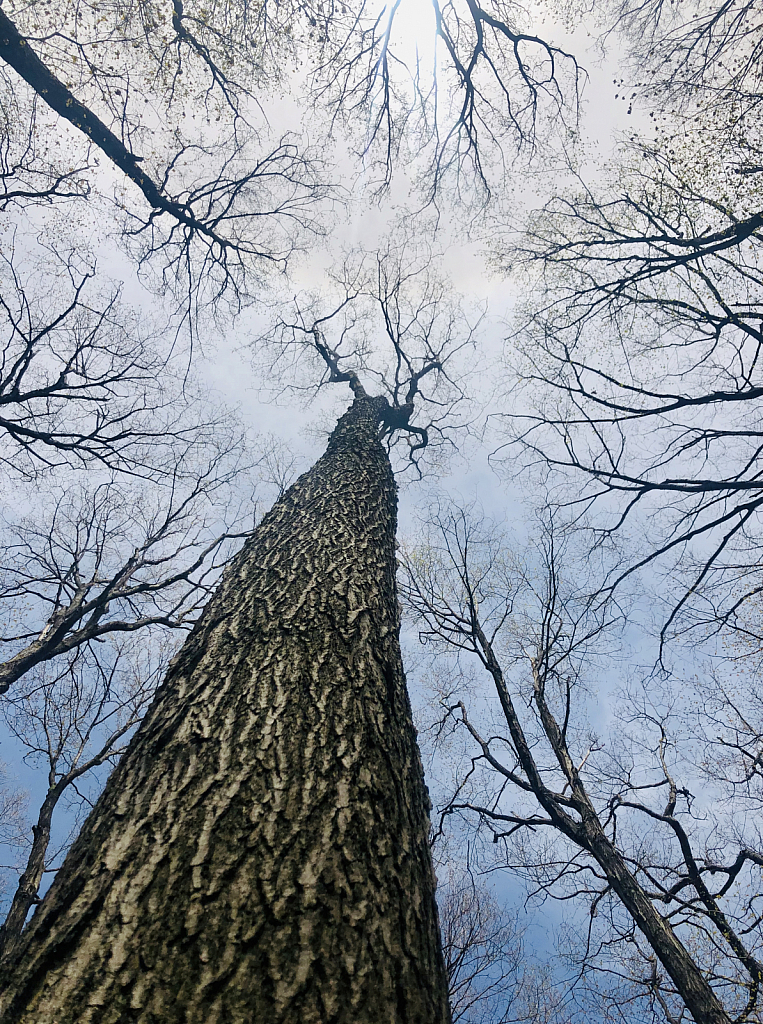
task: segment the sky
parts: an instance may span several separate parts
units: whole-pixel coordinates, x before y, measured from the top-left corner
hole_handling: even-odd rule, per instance
[[[254,436],[274,435],[299,457],[298,469],[306,469],[322,451],[325,436],[350,399],[349,390],[330,388],[309,404],[287,393],[274,398],[271,379],[265,379],[253,364],[248,342],[267,324],[271,311],[254,305],[221,328],[210,322],[196,343],[199,353],[198,371],[221,400],[235,408]],[[443,254],[442,265],[457,291],[487,311],[480,339],[480,356],[491,368],[473,382],[474,397],[481,416],[488,410],[499,375],[501,353],[516,294],[516,283],[500,279],[485,263],[490,231],[484,223],[476,225],[471,237],[466,236],[462,218],[445,205],[433,245]],[[363,191],[363,179],[353,181],[350,158],[343,159],[341,137],[335,155],[342,187],[352,187],[355,193],[348,207],[339,212],[327,237],[293,262],[286,291],[321,290],[327,269],[340,251],[359,243],[367,247],[384,234],[402,207],[412,207],[417,201],[404,174],[396,178],[393,190],[378,203]],[[428,503],[433,492],[478,501],[488,514],[510,521],[522,515],[522,499],[511,486],[497,476],[487,461],[496,439],[489,432],[483,441],[468,439],[465,457],[455,456],[434,481],[401,482],[400,505],[401,534],[415,530],[417,510]],[[590,76],[583,92],[583,128],[599,161],[617,133],[628,128],[634,119],[625,116],[623,102],[614,99],[614,81],[619,69],[617,54],[602,57],[583,28],[569,36],[558,24],[553,27],[557,37],[577,55]],[[124,299],[138,308],[152,312],[156,297],[139,285],[130,260],[116,248],[96,217],[79,225],[91,238],[101,272],[123,284]],[[425,60],[431,53],[431,10],[428,4],[403,4],[396,29]],[[266,108],[274,133],[292,129],[299,106],[287,96]],[[537,185],[530,188],[515,180],[517,202],[530,204],[537,199]],[[36,230],[33,210],[24,228],[31,236]],[[4,757],[12,762],[6,742]],[[119,187],[119,177],[113,174],[115,187]]]
[[[322,451],[328,431],[350,401],[349,389],[330,388],[309,405],[290,394],[273,395],[273,382],[254,366],[249,342],[268,324],[271,311],[253,304],[234,321],[218,325],[208,322],[197,340],[197,371],[210,390],[234,408],[255,438],[271,434],[297,456],[296,471],[307,469]],[[517,282],[503,280],[489,269],[485,255],[490,243],[490,224],[476,222],[471,237],[466,236],[462,217],[445,205],[434,244],[443,253],[442,266],[456,290],[487,310],[480,343],[481,372],[471,384],[479,422],[495,405],[495,390],[501,379],[501,356],[513,307],[518,299]],[[400,534],[403,541],[416,534],[419,511],[438,494],[478,503],[487,514],[503,522],[520,544],[527,541],[526,495],[519,483],[495,472],[487,458],[496,445],[496,433],[480,428],[439,473],[420,482],[400,482]],[[363,192],[363,180],[353,180],[350,160],[342,157],[342,139],[338,140],[336,158],[341,184],[355,191],[348,208],[337,212],[329,235],[293,263],[287,284],[279,282],[282,294],[323,289],[326,270],[342,250],[360,244],[369,247],[388,230],[401,209],[417,203],[404,176],[380,204]],[[617,51],[602,56],[583,27],[563,39],[587,70],[589,78],[583,93],[582,129],[589,155],[584,168],[594,176],[614,147],[617,136],[642,120],[638,108],[629,116],[625,102],[615,97],[620,66]],[[124,299],[138,307],[150,311],[156,299],[138,285],[131,264],[96,223],[84,227],[92,232],[101,270],[124,284]],[[44,779],[20,760],[20,752],[6,732],[0,732],[0,753],[34,800],[45,791]],[[537,203],[548,183],[541,175],[530,181],[521,176],[514,184],[517,209]],[[267,110],[274,132],[292,128],[296,107],[287,99]],[[414,707],[424,708],[427,697],[425,673],[413,671],[410,678]],[[428,37],[414,16],[400,25],[425,53]],[[490,882],[503,897],[517,898],[517,883],[494,875]],[[564,913],[551,905],[534,918],[557,926]],[[69,818],[65,812],[58,815],[57,836],[67,831]],[[539,947],[552,942],[547,932],[533,939]]]

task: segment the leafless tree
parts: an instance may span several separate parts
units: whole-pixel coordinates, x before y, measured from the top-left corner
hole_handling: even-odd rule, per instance
[[[287,381],[287,389],[312,396],[329,384],[346,381],[355,393],[369,381],[388,400],[382,431],[391,452],[402,452],[399,468],[419,472],[419,457],[425,450],[430,460],[455,447],[455,437],[468,426],[472,414],[466,394],[471,374],[467,354],[475,349],[486,310],[468,307],[449,281],[438,273],[436,258],[428,251],[420,253],[398,240],[375,252],[357,251],[349,254],[321,296],[297,296],[293,301],[293,316],[278,315],[272,329],[255,344],[254,351],[266,361],[273,378]]]
[[[438,902],[444,954],[448,978],[453,1024],[498,1024],[521,1019],[517,1014],[526,961],[521,931],[506,909],[500,905],[484,884],[480,884],[465,868],[449,864],[438,868]]]
[[[297,475],[297,469],[301,460],[293,445],[271,433],[265,440],[265,450],[259,465],[260,469],[259,479],[264,483],[266,489],[272,489],[275,496],[275,500],[279,500],[294,481]]]
[[[226,425],[217,422],[209,402],[204,410],[188,373],[187,358],[174,350],[172,331],[159,331],[122,301],[120,287],[98,279],[94,262],[75,250],[61,252],[53,245],[43,245],[38,253],[18,254],[12,246],[0,256],[0,427],[4,438],[0,462],[6,471],[31,478],[55,466],[91,466],[149,477],[162,474],[168,461],[181,459]]]
[[[11,78],[13,74],[5,66],[0,71],[0,211],[4,212],[37,204],[65,203],[86,196],[89,185],[86,174],[93,169],[87,160],[75,166],[61,156],[55,157],[45,139],[45,118],[40,116],[40,99],[22,96],[19,90],[14,91]]]
[[[614,14],[616,26],[625,29],[634,54],[634,70],[637,90],[653,97],[671,100],[681,107],[700,101],[706,108],[734,105],[737,114],[753,115],[760,103],[761,87],[760,59],[763,43],[757,5],[749,0],[725,0],[709,3],[699,0],[678,6],[659,0],[616,0],[606,11],[610,17]]]
[[[28,855],[30,846],[30,822],[28,816],[28,794],[17,783],[12,772],[5,763],[0,762],[0,906],[4,912],[9,908],[18,876]]]
[[[252,527],[252,505],[247,506],[245,474],[253,461],[245,433],[232,415],[203,394],[173,333],[156,328],[122,302],[118,286],[107,292],[85,256],[43,245],[41,253],[7,251],[0,259],[0,321],[4,334],[0,355],[0,465],[14,492],[1,508],[3,556],[0,560],[0,693],[35,666],[109,634],[154,626],[189,628],[235,538]]]
[[[627,574],[650,562],[674,580],[672,602],[665,612],[665,639],[677,630],[710,622],[737,627],[743,604],[759,591],[760,434],[757,421],[761,396],[761,213],[756,165],[762,148],[756,119],[697,107],[649,139],[633,135],[604,176],[592,184],[580,178],[533,216],[523,237],[506,244],[506,264],[523,265],[530,275],[530,295],[513,332],[510,357],[514,412],[505,418],[510,451],[554,476],[558,500],[592,510],[591,524],[604,543],[632,526],[650,533],[650,543],[631,559]]]
[[[327,100],[337,119],[367,117],[368,129],[363,141],[364,155],[379,153],[383,168],[382,182],[389,183],[399,151],[423,153],[425,162],[419,173],[427,198],[435,201],[445,183],[455,187],[462,200],[474,181],[489,194],[493,160],[505,174],[509,150],[513,157],[525,150],[534,150],[550,119],[555,134],[577,126],[578,96],[583,74],[573,54],[535,33],[520,5],[507,0],[485,3],[432,1],[429,12],[432,55],[413,53],[404,36],[410,34],[404,2],[390,5],[378,14],[362,10],[353,26],[354,37],[327,34],[329,45],[318,60],[314,87],[320,99]]]
[[[330,107],[330,120],[370,121],[361,149],[380,145],[387,179],[401,144],[428,152],[431,197],[448,171],[463,175],[468,165],[484,185],[486,157],[503,159],[503,144],[532,147],[538,122],[546,114],[575,122],[579,70],[573,56],[520,25],[528,20],[520,6],[511,2],[432,4],[430,35],[439,45],[426,72],[411,49],[398,3],[380,14],[364,4],[354,10],[339,4],[292,3],[230,6],[177,0],[168,6],[121,1],[105,12],[66,2],[52,18],[42,4],[12,4],[0,13],[0,56],[21,80],[10,89],[26,88],[48,107],[82,140],[77,188],[84,197],[100,187],[98,175],[88,174],[97,150],[141,195],[125,201],[126,231],[140,259],[158,267],[168,280],[178,276],[197,298],[216,303],[225,294],[236,304],[267,264],[282,266],[293,250],[301,228],[316,229],[319,206],[335,192],[321,160],[296,134],[269,139],[263,108],[274,89],[283,87],[286,68],[307,60],[314,93]],[[33,186],[33,199],[67,195],[67,179],[49,173],[45,161],[24,173],[50,178]]]
[[[51,488],[44,498],[37,495],[35,512],[5,522],[5,556],[0,570],[0,605],[4,610],[0,693],[36,666],[115,633],[131,633],[153,627],[190,629],[232,548],[253,526],[254,510],[250,495],[235,489],[245,478],[247,463],[237,434],[218,437],[218,448],[209,446],[204,458],[193,457],[167,466],[165,477],[147,486],[114,477],[99,481],[88,474],[86,479]]]
[[[429,836],[428,806],[398,643],[399,615],[395,584],[396,487],[384,440],[395,423],[405,432],[414,414],[388,395],[368,393],[359,372],[343,370],[332,350],[310,331],[325,366],[355,397],[330,436],[325,454],[285,492],[236,554],[181,650],[171,661],[165,681],[19,941],[2,965],[2,1012],[9,1021],[33,1014],[75,1020],[83,1001],[71,989],[49,988],[53,975],[39,964],[49,938],[59,956],[59,937],[40,923],[62,897],[55,917],[70,937],[73,969],[85,986],[92,962],[82,955],[80,940],[105,958],[137,942],[128,959],[132,982],[109,970],[128,1014],[138,1001],[171,1000],[169,1015],[209,1019],[209,1013],[286,1022],[326,1020],[327,1005],[337,1020],[372,1021],[395,1014],[433,1024],[449,1021],[447,978],[440,946]],[[220,946],[177,943],[171,935],[198,911],[198,928],[218,934]],[[130,916],[125,899],[106,896],[106,888],[136,883],[152,910]],[[200,869],[216,879],[202,909],[193,893]],[[86,906],[87,925],[72,932],[65,918]],[[179,970],[189,980],[182,996],[164,980]],[[240,901],[246,923],[239,931],[228,908]],[[395,380],[404,397],[423,366],[410,366],[411,381]],[[289,891],[295,899],[274,915],[272,900]],[[219,983],[210,987],[199,964],[209,966]],[[287,976],[298,981],[286,991],[274,982]],[[28,984],[30,970],[43,982],[38,990]],[[111,1015],[116,1005],[109,996],[101,1002]],[[187,895],[176,900],[171,894],[176,883]],[[92,885],[78,877],[93,870]],[[63,997],[67,1009],[49,1008]],[[295,956],[295,936],[305,952]],[[139,824],[147,810],[152,825]],[[274,887],[258,882],[272,876]]]
[[[0,851],[4,863],[0,864],[0,898],[5,904],[8,890],[7,877],[8,873],[20,870],[20,853],[28,848],[28,839],[29,825],[27,812],[28,806],[28,794],[18,786],[11,771],[5,763],[0,762]]]
[[[681,690],[634,678],[619,697],[617,717],[611,736],[602,737],[589,688],[605,686],[613,665],[602,657],[615,644],[621,611],[591,601],[585,552],[575,559],[566,539],[548,521],[535,565],[511,554],[488,524],[473,522],[464,510],[442,510],[433,514],[429,543],[404,554],[402,595],[420,620],[420,638],[460,657],[475,656],[491,678],[501,711],[493,719],[477,701],[472,709],[456,689],[444,698],[442,728],[462,729],[473,750],[456,789],[441,809],[441,820],[455,815],[476,823],[502,853],[498,862],[521,872],[534,892],[584,904],[589,925],[579,970],[582,979],[597,968],[619,983],[618,1002],[670,1022],[688,1013],[697,1023],[760,1020],[763,938],[758,897],[763,854],[759,829],[750,821],[746,802],[761,798],[749,769],[758,752],[757,698],[734,712],[723,690],[707,707],[690,680],[682,680]],[[719,748],[748,775],[715,769]],[[748,738],[740,741],[740,716],[747,720]],[[751,789],[737,788],[746,776]]]
[[[0,958],[12,951],[20,935],[30,909],[39,901],[39,890],[45,873],[55,871],[55,864],[66,851],[67,843],[50,853],[53,814],[63,798],[71,806],[93,805],[88,791],[93,788],[90,778],[98,767],[116,764],[165,670],[168,655],[163,655],[160,643],[152,643],[145,630],[139,639],[113,636],[108,643],[82,645],[72,653],[36,666],[0,705],[5,724],[23,749],[25,762],[45,770],[48,790],[37,814],[18,885],[0,934]]]
[[[119,200],[127,219],[122,232],[131,240],[139,261],[151,260],[167,282],[178,279],[194,301],[214,301],[226,292],[236,302],[247,272],[282,264],[293,250],[300,226],[315,227],[313,208],[333,190],[317,173],[319,166],[294,136],[264,139],[265,127],[247,123],[242,102],[259,64],[247,34],[248,19],[220,14],[216,25],[206,9],[186,13],[180,1],[171,8],[123,4],[106,14],[67,3],[51,21],[41,4],[0,13],[0,56],[19,78],[9,84],[12,94],[21,89],[22,103],[31,104],[33,97],[46,104],[62,123],[76,129],[68,145],[80,154],[83,198],[104,190],[98,175],[87,175],[86,168],[95,164],[93,149],[106,158],[142,195],[136,206]],[[205,130],[188,135],[187,107],[200,114]],[[271,60],[269,69],[260,68],[262,79],[277,77]],[[237,58],[240,75],[234,80],[232,69]]]

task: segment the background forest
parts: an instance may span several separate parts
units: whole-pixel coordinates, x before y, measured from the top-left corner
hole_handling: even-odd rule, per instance
[[[400,491],[399,574],[403,653],[432,805],[432,842],[453,1020],[469,1024],[763,1020],[763,745],[761,511],[763,500],[763,137],[763,4],[758,0],[613,0],[609,3],[401,0],[393,4],[233,0],[3,0],[0,10],[0,839],[1,954],[8,956],[233,553],[275,500],[316,460],[357,385],[384,396],[397,418],[384,433]]]

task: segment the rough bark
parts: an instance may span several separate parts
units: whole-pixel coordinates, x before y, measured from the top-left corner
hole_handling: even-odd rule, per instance
[[[230,566],[202,618],[173,664],[141,728],[115,772],[15,953],[0,1003],[3,1024],[149,1024],[393,1024],[446,1024],[450,1020],[428,844],[428,802],[400,657],[395,577],[396,486],[377,432],[385,401],[360,396],[336,427],[324,456],[277,503]]]

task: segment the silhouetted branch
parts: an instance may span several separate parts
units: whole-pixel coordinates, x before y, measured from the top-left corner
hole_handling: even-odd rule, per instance
[[[683,729],[677,722],[679,693],[660,694],[653,679],[621,696],[620,722],[610,741],[600,739],[586,721],[585,677],[596,680],[593,658],[599,646],[611,640],[615,616],[589,601],[581,562],[567,564],[571,548],[550,520],[539,540],[540,567],[504,553],[497,535],[462,509],[438,510],[431,515],[425,544],[402,552],[402,595],[420,622],[420,638],[444,651],[472,652],[490,675],[501,709],[497,720],[480,729],[463,700],[454,699],[455,683],[444,696],[441,729],[464,729],[477,749],[439,813],[476,822],[502,853],[503,863],[522,873],[534,893],[587,902],[591,918],[585,962],[587,970],[626,969],[636,1000],[661,1003],[663,1012],[680,1017],[676,996],[698,1021],[755,1020],[760,994],[761,914],[747,894],[763,863],[758,833],[744,829],[745,798],[716,811],[698,810],[690,786],[678,778],[693,762],[698,720],[707,731],[706,778],[719,782],[712,751],[718,744],[698,699],[687,699]],[[640,957],[656,956],[651,975],[639,977],[624,951],[635,946]],[[593,933],[594,920],[605,905],[609,908],[598,940]],[[653,830],[650,844],[643,841],[645,826]],[[640,950],[644,938],[653,952]]]
[[[0,959],[10,955],[18,942],[30,909],[40,901],[38,894],[45,872],[51,870],[50,841],[54,812],[64,797],[70,797],[84,779],[102,765],[116,763],[149,702],[165,670],[167,658],[151,652],[145,638],[139,648],[122,640],[109,649],[83,648],[69,656],[37,668],[11,697],[5,697],[2,708],[6,726],[24,748],[27,761],[41,763],[49,783],[32,830],[32,839],[11,905],[0,931]]]
[[[274,327],[261,341],[271,367],[281,378],[287,361],[300,382],[286,385],[290,389],[315,393],[328,383],[348,383],[355,395],[378,392],[387,401],[380,428],[391,451],[402,445],[407,465],[420,473],[419,456],[427,447],[439,448],[452,444],[451,433],[468,425],[457,416],[467,402],[465,354],[474,346],[485,312],[466,313],[448,283],[437,276],[431,254],[418,258],[406,255],[404,245],[394,244],[376,253],[359,251],[348,257],[334,278],[332,291],[339,292],[334,302],[309,296],[294,299],[295,318],[288,320],[279,316]],[[379,335],[383,345],[372,344]]]
[[[207,451],[207,462],[167,467],[165,479],[153,482],[151,494],[113,479],[92,488],[75,489],[72,485],[56,496],[48,516],[6,524],[6,557],[0,573],[0,603],[9,608],[26,608],[0,639],[5,654],[0,669],[0,694],[38,665],[114,634],[139,632],[153,627],[189,629],[205,604],[231,546],[246,535],[251,527],[251,510],[230,508],[233,484],[246,467],[237,452],[240,438],[221,438],[218,452]]]

